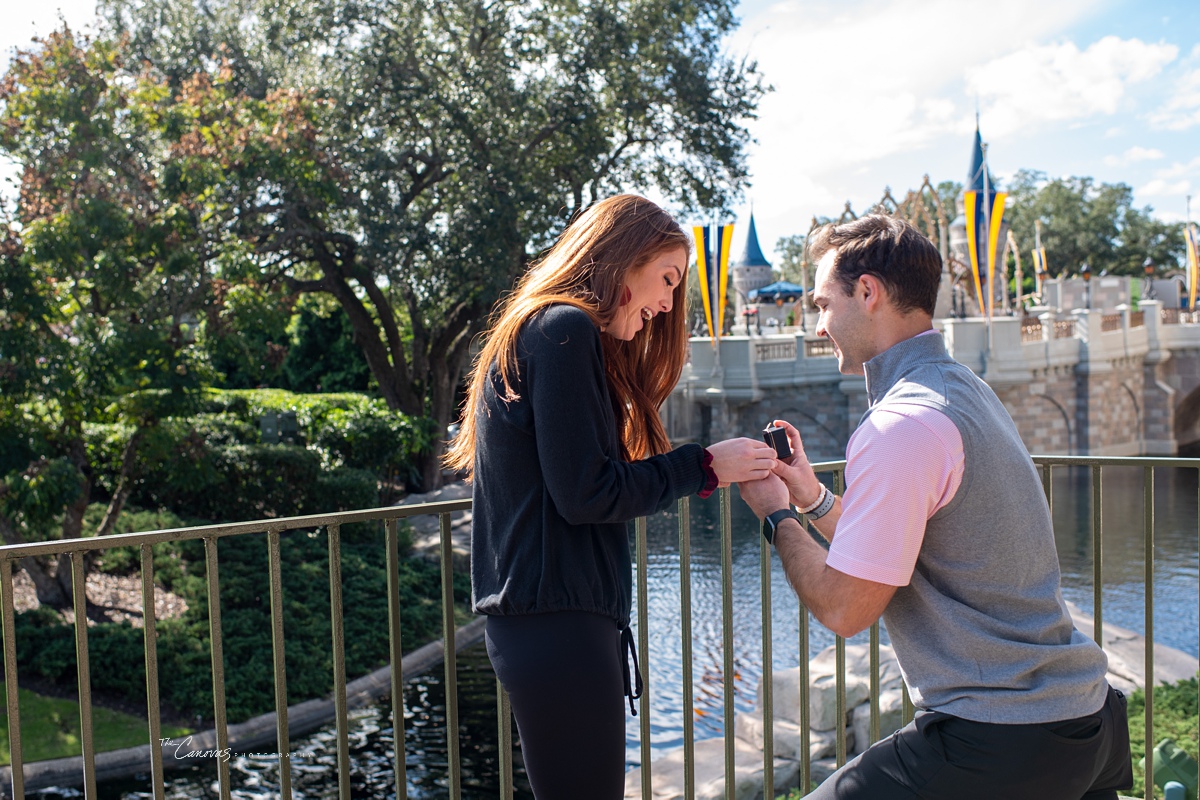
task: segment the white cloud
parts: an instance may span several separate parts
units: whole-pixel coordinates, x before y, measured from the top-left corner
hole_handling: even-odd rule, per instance
[[[1162,159],[1165,155],[1162,151],[1155,148],[1145,148],[1138,146],[1132,146],[1119,156],[1111,155],[1104,157],[1104,164],[1111,166],[1123,166],[1139,162]]]
[[[1185,70],[1178,79],[1175,87],[1171,92],[1168,100],[1150,116],[1151,125],[1155,128],[1176,131],[1181,131],[1200,125],[1200,45],[1195,45],[1188,58],[1188,62],[1193,67]]]
[[[1187,179],[1172,182],[1156,177],[1136,190],[1138,195],[1144,197],[1182,196],[1188,193],[1191,185]]]
[[[34,36],[43,37],[60,27],[63,19],[75,30],[80,30],[91,24],[95,19],[96,0],[57,0],[49,3],[0,2],[0,73],[4,72],[15,49],[28,49]]]
[[[1079,121],[1097,115],[1112,115],[1123,109],[1131,86],[1153,78],[1178,56],[1178,47],[1166,43],[1151,44],[1135,39],[1125,40],[1108,35],[1081,51],[1074,42],[1028,46],[967,71],[967,87],[982,98],[992,136],[1034,128],[1047,121]]]

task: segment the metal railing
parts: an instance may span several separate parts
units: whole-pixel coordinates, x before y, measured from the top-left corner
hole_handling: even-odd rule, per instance
[[[402,673],[398,519],[435,513],[440,520],[441,603],[445,674],[447,730],[458,731],[458,701],[456,687],[453,588],[450,526],[452,512],[470,509],[469,499],[368,510],[68,540],[59,540],[0,547],[0,603],[2,610],[4,666],[9,734],[12,798],[25,797],[15,629],[13,568],[24,558],[34,556],[64,556],[69,559],[73,589],[83,784],[86,798],[96,797],[96,753],[93,733],[84,568],[84,555],[121,547],[140,547],[150,758],[149,768],[154,798],[164,798],[163,751],[153,743],[162,741],[155,625],[153,545],[162,542],[203,541],[205,558],[213,696],[213,717],[218,753],[229,748],[225,695],[217,543],[223,537],[257,535],[267,539],[277,740],[280,754],[288,753],[288,713],[285,669],[280,534],[288,530],[326,528],[328,537],[334,695],[339,798],[350,799],[349,739],[341,576],[341,527],[346,524],[383,520],[382,551],[387,567],[388,626],[395,746],[394,766],[397,796],[407,797],[404,750]],[[228,800],[231,790],[228,759],[216,758],[219,797]],[[279,761],[280,797],[292,798],[290,760],[282,754]],[[461,797],[460,774],[455,767],[448,776],[451,798]],[[460,764],[457,735],[446,740],[450,765]],[[511,741],[500,757],[511,759]],[[511,770],[511,762],[502,762],[502,768]]]
[[[91,727],[91,699],[83,555],[117,547],[140,547],[149,733],[152,744],[160,738],[152,544],[197,539],[204,543],[211,645],[214,716],[219,750],[227,747],[217,550],[219,538],[242,535],[265,535],[268,555],[277,735],[281,753],[286,753],[288,734],[279,536],[283,531],[324,527],[328,532],[339,798],[350,797],[349,745],[341,587],[340,526],[374,520],[384,521],[383,549],[388,571],[388,629],[395,745],[393,759],[397,797],[407,797],[401,675],[398,519],[420,515],[438,515],[440,522],[441,585],[449,797],[461,799],[450,523],[452,512],[470,509],[469,499],[372,510],[0,547],[0,579],[13,797],[24,797],[14,616],[13,568],[25,556],[67,555],[73,578],[84,786],[87,797],[96,796],[95,745]],[[1143,469],[1145,583],[1145,743],[1154,743],[1154,477],[1157,469],[1200,469],[1200,459],[1034,456],[1051,510],[1054,504],[1052,470],[1064,467],[1088,467],[1092,472],[1093,638],[1103,643],[1103,469],[1130,465]],[[690,502],[686,497],[678,503],[679,590],[681,620],[684,796],[695,797],[694,687],[691,672],[693,642]],[[734,695],[732,495],[728,488],[720,490],[721,601],[725,775],[734,774]],[[634,524],[638,642],[646,683],[640,702],[642,796],[652,797],[650,716],[653,686],[649,679],[654,654],[649,640],[647,522],[643,517]],[[759,537],[762,621],[764,797],[774,798],[774,703],[772,695],[772,643],[771,548]],[[806,794],[812,776],[809,681],[809,614],[801,604],[799,620],[799,722],[804,738],[799,749],[799,784]],[[497,682],[501,798],[513,797],[511,718],[507,698]],[[880,634],[878,622],[870,628],[869,745],[880,738]],[[846,640],[836,636],[836,720],[846,720]],[[150,771],[154,798],[164,797],[162,752],[152,745]],[[818,473],[829,475],[835,493],[842,493],[845,462],[815,464]],[[836,725],[835,763],[839,768],[849,758],[845,724]],[[279,766],[280,797],[292,797],[289,760],[281,755]],[[230,797],[229,765],[218,758],[219,797]],[[914,709],[904,689],[902,719],[911,721]],[[1153,788],[1153,763],[1147,760],[1144,785]],[[725,797],[735,797],[735,781],[726,780]]]
[[[1119,330],[1123,327],[1124,317],[1122,313],[1112,313],[1110,314],[1103,314],[1101,318],[1101,332],[1111,332]]]
[[[1041,321],[1036,318],[1026,318],[1021,325],[1021,342],[1028,342],[1041,341],[1043,338],[1043,326]]]

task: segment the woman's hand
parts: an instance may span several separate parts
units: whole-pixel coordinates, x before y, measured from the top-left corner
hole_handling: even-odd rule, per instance
[[[793,504],[800,508],[804,508],[812,504],[821,495],[821,483],[815,474],[805,453],[799,431],[788,422],[781,420],[774,420],[772,424],[785,428],[793,455],[785,460],[776,460],[772,471],[781,478],[787,486]]]
[[[762,479],[770,475],[773,467],[779,463],[774,449],[763,441],[746,438],[737,438],[716,443],[706,447],[713,459],[711,467],[717,476],[721,488],[731,484]]]

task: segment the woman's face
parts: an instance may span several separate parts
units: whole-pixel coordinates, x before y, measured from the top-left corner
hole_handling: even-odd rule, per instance
[[[687,254],[685,248],[676,248],[659,253],[644,265],[628,272],[623,290],[629,289],[629,301],[618,307],[611,322],[607,325],[606,332],[618,339],[629,341],[651,319],[657,314],[670,312],[673,306],[674,291],[683,278],[687,268],[686,259]]]

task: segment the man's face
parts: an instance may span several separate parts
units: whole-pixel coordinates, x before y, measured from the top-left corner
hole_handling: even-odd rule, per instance
[[[830,249],[821,259],[817,268],[813,300],[820,313],[816,329],[817,335],[829,338],[833,343],[839,362],[839,369],[842,374],[864,375],[864,362],[876,355],[871,350],[869,332],[870,319],[863,305],[863,291],[861,283],[856,283],[853,294],[847,295],[842,285],[833,278],[833,267],[837,253],[836,249]]]

